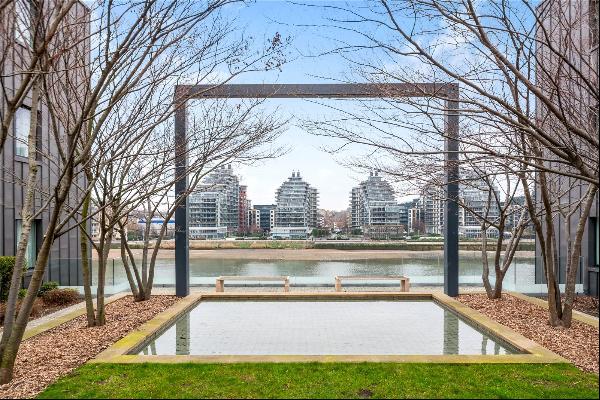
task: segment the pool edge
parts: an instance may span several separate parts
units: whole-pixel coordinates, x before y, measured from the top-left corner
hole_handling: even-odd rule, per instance
[[[317,292],[262,293],[258,292],[238,293],[216,293],[191,295],[179,301],[175,304],[118,341],[89,362],[94,363],[219,363],[292,362],[376,362],[421,363],[569,363],[569,361],[507,327],[496,322],[479,312],[442,293],[432,292],[336,292],[329,293]],[[130,353],[141,347],[171,324],[184,313],[203,300],[316,300],[314,299],[369,300],[379,299],[394,300],[431,300],[455,312],[461,317],[483,330],[496,336],[526,354],[500,355],[223,355],[217,356],[195,355],[134,355]]]

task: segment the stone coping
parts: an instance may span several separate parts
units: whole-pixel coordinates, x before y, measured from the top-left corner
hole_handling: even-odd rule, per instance
[[[275,362],[391,362],[414,363],[568,363],[567,360],[510,329],[494,321],[477,311],[442,293],[428,292],[413,293],[357,292],[331,292],[327,293],[313,292],[263,293],[253,292],[217,293],[191,295],[181,300],[117,342],[93,359],[90,363],[212,363]],[[202,355],[135,355],[147,342],[163,332],[184,313],[203,301],[228,301],[260,300],[349,300],[413,300],[432,301],[454,312],[478,328],[492,334],[523,353],[510,355],[216,355],[212,356]]]

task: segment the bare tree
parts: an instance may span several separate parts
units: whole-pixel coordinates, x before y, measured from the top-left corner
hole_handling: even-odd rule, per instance
[[[38,178],[38,159],[42,153],[37,139],[38,111],[48,103],[43,93],[44,79],[52,73],[51,60],[62,57],[66,51],[64,46],[57,45],[58,41],[57,36],[64,27],[67,16],[71,17],[73,2],[58,2],[54,9],[43,2],[16,2],[10,7],[3,5],[1,19],[6,30],[2,30],[2,88],[3,92],[2,125],[0,151],[4,151],[4,145],[16,111],[27,98],[31,103],[29,129],[27,139],[28,171],[27,179],[24,185],[26,189],[21,210],[21,232],[18,240],[15,261],[7,303],[7,313],[0,345],[0,382],[7,382],[11,377],[14,358],[38,288],[31,291],[23,302],[20,315],[16,315],[16,303],[25,264],[25,255],[34,218],[49,206],[52,200],[38,195],[40,184]],[[54,193],[55,197],[62,198],[65,193],[62,187],[57,187]],[[48,247],[42,246],[42,258],[47,255]],[[49,239],[45,238],[44,243],[48,245]],[[15,137],[16,142],[23,139]]]
[[[483,271],[482,280],[487,294],[490,299],[496,299],[501,298],[504,279],[513,261],[521,239],[529,223],[529,215],[525,204],[520,204],[516,199],[517,194],[523,192],[518,190],[520,183],[515,177],[513,172],[505,168],[504,173],[500,172],[491,173],[484,171],[477,171],[478,178],[484,182],[483,186],[476,189],[481,190],[486,190],[488,194],[483,208],[474,208],[463,198],[459,199],[459,205],[479,221],[481,228]],[[499,234],[493,250],[493,257],[492,261],[495,278],[493,288],[490,282],[490,267],[488,237],[487,232],[491,227]],[[504,185],[498,185],[498,178],[504,178]],[[493,214],[490,210],[497,210],[497,215]],[[505,233],[509,233],[508,241],[506,240]],[[500,194],[498,187],[502,187]]]
[[[218,86],[243,73],[258,70],[280,68],[284,60],[285,44],[278,33],[258,49],[248,44],[248,39],[235,37],[230,23],[220,18],[211,22],[210,30],[203,26],[193,36],[196,41],[176,41],[152,66],[137,86],[112,107],[84,168],[89,181],[95,181],[86,201],[93,205],[95,211],[84,216],[81,227],[90,216],[96,218],[100,226],[99,240],[94,243],[86,233],[81,245],[85,253],[90,243],[98,255],[97,270],[96,311],[91,300],[91,278],[89,260],[83,260],[84,284],[89,326],[104,324],[104,291],[108,256],[115,234],[124,228],[123,224],[130,213],[141,206],[151,215],[161,212],[172,213],[183,197],[167,202],[175,181],[173,135],[169,120],[178,108],[171,105],[175,86],[182,81],[191,84],[207,81]],[[213,137],[205,136],[208,128],[191,138],[190,149],[207,152],[198,155],[195,163],[185,172],[195,179],[209,165],[219,158],[238,156],[272,140],[273,123],[265,120],[249,122],[253,117],[250,111],[257,105],[237,106],[235,116],[221,104],[205,121],[213,124]],[[156,255],[151,259],[151,268],[148,268],[147,257],[149,243],[146,243],[140,273],[136,269],[135,260],[125,261],[126,271],[133,284],[134,278],[129,265],[140,279],[141,287],[131,289],[138,300],[147,300],[151,294],[153,269]],[[222,70],[218,77],[212,76],[219,66]],[[238,131],[243,127],[245,132]]]
[[[598,70],[589,52],[589,32],[580,31],[595,10],[588,10],[586,2],[547,0],[535,9],[528,1],[475,2],[471,0],[409,0],[396,2],[381,0],[356,7],[334,5],[321,7],[332,12],[331,25],[345,32],[337,48],[332,50],[346,59],[352,67],[351,79],[358,77],[373,83],[396,82],[451,82],[460,84],[461,142],[471,156],[479,155],[512,162],[524,192],[540,246],[549,294],[550,325],[570,327],[575,284],[585,223],[595,202],[599,175],[597,124],[598,116]],[[416,149],[397,132],[401,126],[421,135],[420,144],[444,133],[444,97],[435,95],[420,101],[386,101],[387,106],[396,108],[405,119],[377,116],[377,108],[371,111],[381,124],[364,119],[360,122],[372,124],[387,138],[399,140],[392,148],[378,139],[356,140],[359,145],[381,145],[400,158],[418,151],[423,156],[439,159],[444,154],[421,147]],[[566,296],[562,304],[556,274],[559,268],[555,233],[559,213],[572,225],[568,249]],[[566,186],[582,188],[580,201],[563,202],[564,192],[549,182],[581,182]],[[503,133],[499,141],[487,142],[488,131]],[[531,191],[533,187],[539,192],[537,198]]]
[[[118,228],[121,238],[121,254],[129,284],[133,294],[139,300],[146,300],[151,296],[156,260],[160,245],[167,231],[167,227],[177,208],[194,189],[205,175],[222,165],[232,162],[252,162],[280,154],[280,149],[269,146],[278,135],[281,123],[272,116],[263,116],[255,109],[262,103],[254,101],[244,105],[228,105],[225,101],[203,102],[199,111],[188,128],[188,146],[190,150],[190,163],[188,167],[188,190],[175,198],[174,191],[176,179],[172,152],[166,159],[142,157],[137,161],[139,164],[133,175],[135,180],[141,170],[148,169],[162,171],[136,190],[141,196],[141,205],[145,221],[141,260],[136,260],[129,244],[122,218],[118,223]],[[150,225],[156,216],[162,219],[160,231],[154,241],[150,240]],[[174,148],[173,136],[169,135],[166,139],[161,138],[156,144],[158,148]]]
[[[179,79],[192,78],[191,82],[211,76],[223,65],[230,76],[247,67],[247,61],[262,60],[277,64],[277,58],[245,57],[246,49],[240,41],[228,45],[219,40],[223,33],[219,9],[234,0],[194,1],[161,1],[155,0],[139,3],[126,3],[100,2],[93,11],[80,4],[65,11],[66,15],[57,25],[52,41],[46,44],[50,50],[42,52],[34,67],[43,66],[47,72],[37,75],[32,82],[40,81],[40,100],[48,111],[52,142],[49,149],[36,152],[49,160],[54,168],[50,172],[56,183],[41,190],[30,184],[26,186],[27,198],[38,192],[42,204],[36,212],[48,212],[48,221],[32,273],[27,293],[17,315],[15,307],[7,310],[9,324],[5,324],[0,347],[0,384],[11,380],[15,360],[32,307],[43,278],[51,247],[57,237],[66,231],[77,228],[82,203],[90,205],[87,194],[96,183],[97,177],[84,173],[97,151],[109,155],[110,137],[106,127],[115,121],[114,114],[123,110],[122,105],[147,88],[169,79],[173,84]],[[9,295],[9,304],[15,305],[18,286],[12,285]],[[24,94],[10,101],[13,108],[22,101]],[[22,252],[28,241],[21,239],[17,253]],[[206,41],[207,46],[197,46],[195,39]],[[185,54],[191,58],[178,60],[172,57]],[[15,264],[15,271],[22,271],[23,263]],[[25,85],[22,90],[26,92],[31,85]],[[179,69],[168,69],[174,63]]]
[[[433,133],[414,122],[403,122],[399,126],[397,120],[414,118],[407,109],[420,107],[410,100],[404,100],[402,106],[396,101],[391,107],[384,102],[364,101],[360,110],[350,111],[346,108],[336,107],[343,115],[338,118],[321,121],[303,121],[303,127],[314,135],[335,138],[343,142],[341,146],[331,146],[327,150],[342,157],[347,146],[360,146],[368,156],[358,156],[342,161],[347,167],[364,171],[375,169],[385,174],[399,185],[406,195],[415,194],[427,197],[439,204],[449,200],[445,192],[445,182],[443,174],[443,135],[437,132]],[[481,145],[474,149],[465,137],[473,137],[466,128],[462,130],[463,138],[460,144],[460,160],[461,176],[455,182],[459,184],[459,198],[455,200],[462,211],[464,226],[478,226],[482,242],[482,282],[490,299],[501,297],[504,278],[512,264],[522,236],[530,221],[526,205],[517,199],[523,195],[520,176],[530,176],[533,172],[519,169],[523,166],[509,159],[480,154]],[[484,142],[498,145],[504,134],[487,129]],[[426,228],[422,217],[414,221],[420,234],[425,233]],[[494,274],[494,283],[490,283],[490,263]],[[403,131],[409,126],[413,126],[413,133]],[[487,238],[491,234],[498,237],[491,241]],[[511,147],[505,147],[506,153],[511,155]],[[482,141],[485,136],[479,132],[478,137]],[[441,216],[437,222],[443,223]]]
[[[55,0],[51,3],[44,0],[16,1],[1,1],[0,6],[0,88],[2,95],[3,105],[0,109],[0,153],[4,148],[5,142],[11,131],[15,114],[28,96],[32,95],[34,85],[39,82],[40,74],[45,74],[49,72],[48,65],[55,57],[60,57],[64,50],[64,46],[56,46],[56,36],[76,4],[77,0]]]

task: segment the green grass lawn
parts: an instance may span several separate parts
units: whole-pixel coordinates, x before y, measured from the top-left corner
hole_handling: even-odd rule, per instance
[[[439,364],[354,363],[296,363],[284,364],[263,363],[259,364],[140,364],[136,365],[94,364],[85,365],[51,386],[39,398],[416,398],[598,398],[598,375],[580,372],[570,365],[562,364],[541,365],[537,364],[481,364],[461,365]]]

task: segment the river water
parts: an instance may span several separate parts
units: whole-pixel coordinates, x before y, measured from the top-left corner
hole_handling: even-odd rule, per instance
[[[281,275],[288,275],[292,285],[333,285],[335,275],[403,275],[411,278],[411,285],[443,285],[443,257],[433,254],[428,257],[419,256],[414,258],[405,256],[397,259],[373,259],[336,261],[332,260],[278,260],[240,259],[213,259],[190,257],[190,270],[191,284],[200,285],[214,285],[215,277],[222,275],[262,276]],[[505,279],[507,289],[514,289],[519,285],[534,285],[534,258],[519,258],[514,261]],[[459,282],[464,285],[481,285],[482,262],[480,257],[461,255],[459,265]],[[154,282],[158,285],[174,285],[174,258],[162,258],[157,260]],[[127,282],[120,258],[109,262],[107,274],[107,283],[121,284]]]

